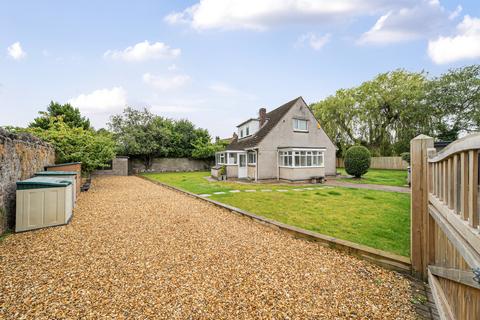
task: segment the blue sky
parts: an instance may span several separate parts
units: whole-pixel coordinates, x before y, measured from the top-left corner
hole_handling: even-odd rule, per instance
[[[270,110],[298,96],[303,96],[308,103],[317,101],[333,93],[338,89],[357,85],[379,73],[399,68],[415,71],[425,70],[435,76],[451,68],[480,62],[480,1],[348,0],[254,0],[149,1],[3,1],[0,6],[0,125],[25,126],[53,100],[63,103],[70,102],[88,116],[96,128],[104,127],[110,115],[120,112],[127,105],[137,108],[148,107],[153,113],[172,118],[188,118],[198,126],[207,128],[213,136],[230,136],[238,123],[257,114],[258,108],[265,107]]]

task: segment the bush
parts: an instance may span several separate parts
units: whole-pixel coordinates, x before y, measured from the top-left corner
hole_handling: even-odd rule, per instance
[[[353,176],[359,178],[367,172],[370,166],[371,160],[371,155],[368,149],[362,146],[353,146],[347,150],[344,161],[345,165],[345,169],[348,174]]]
[[[410,159],[410,153],[408,152],[403,152],[405,153],[401,153],[401,156],[402,160],[406,161],[410,166],[411,157]]]

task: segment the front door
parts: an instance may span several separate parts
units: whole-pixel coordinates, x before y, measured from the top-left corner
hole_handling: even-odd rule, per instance
[[[247,155],[245,154],[239,154],[238,165],[238,178],[246,178],[247,176]]]

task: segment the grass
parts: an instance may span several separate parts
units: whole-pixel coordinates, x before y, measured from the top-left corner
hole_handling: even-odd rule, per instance
[[[364,184],[373,184],[393,186],[408,186],[406,181],[407,177],[407,170],[397,170],[375,169],[371,169],[360,179],[354,179],[353,177],[345,178],[341,178],[337,180],[342,181],[353,183]],[[337,171],[344,175],[348,175],[344,168],[338,168]]]
[[[1,234],[0,235],[0,243],[6,239],[7,237],[13,233],[12,230],[8,229],[6,230]]]
[[[197,194],[211,194],[215,192],[223,192],[231,190],[253,190],[270,189],[274,190],[279,189],[289,189],[296,188],[299,186],[280,184],[259,184],[218,181],[210,181],[206,179],[210,174],[209,172],[205,171],[195,172],[180,172],[158,173],[146,173],[142,175],[150,178],[182,189]]]
[[[206,172],[189,172],[187,173],[153,173],[145,174],[146,177],[198,194],[212,194],[211,199],[240,208],[271,219],[294,226],[405,256],[409,256],[410,240],[410,195],[408,194],[361,189],[335,187],[300,191],[290,190],[301,186],[295,185],[291,186],[258,184],[244,184],[229,182],[210,182],[204,178],[210,174]],[[257,190],[262,189],[285,189],[289,192],[244,192],[215,195],[212,192],[247,189]]]

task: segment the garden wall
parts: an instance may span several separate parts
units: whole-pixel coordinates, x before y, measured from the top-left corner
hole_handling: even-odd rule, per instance
[[[28,134],[11,134],[0,127],[0,234],[4,232],[6,228],[14,226],[16,185],[16,181],[30,178],[35,172],[44,170],[44,166],[54,164],[55,160],[55,153],[52,146]]]
[[[149,171],[159,172],[192,171],[209,170],[214,164],[214,160],[201,160],[185,158],[155,158]],[[138,159],[130,159],[130,165],[133,173],[145,172],[145,167],[142,160]]]
[[[371,164],[370,168],[375,169],[387,169],[406,170],[408,167],[408,163],[404,161],[401,157],[372,157],[371,160]],[[344,167],[344,159],[340,158],[337,158],[336,168]]]

